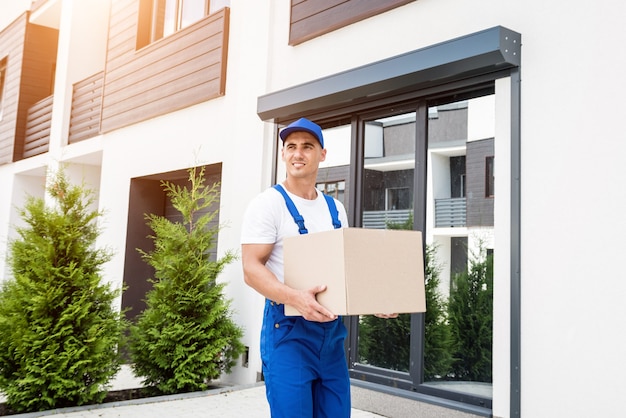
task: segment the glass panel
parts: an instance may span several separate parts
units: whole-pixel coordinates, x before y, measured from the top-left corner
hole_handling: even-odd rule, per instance
[[[350,190],[350,162],[351,140],[351,125],[343,125],[323,130],[324,141],[327,151],[326,159],[320,165],[317,181],[317,188],[325,193],[333,196],[343,203],[347,211],[349,211],[348,202],[348,194]]]
[[[491,95],[429,108],[428,135],[428,159],[426,241],[427,245],[426,272],[428,310],[425,315],[424,366],[424,384],[448,390],[476,395],[487,398],[492,398],[492,362],[494,211],[493,191],[485,189],[494,182],[491,178],[495,138],[495,97]]]
[[[364,178],[362,212],[363,227],[385,229],[413,229],[413,202],[415,155],[415,112],[366,121],[365,126],[364,151]],[[410,334],[411,314],[401,314],[398,319],[391,320],[383,319],[370,315],[360,317],[358,327],[358,363],[404,372],[409,372],[410,363]]]
[[[210,0],[210,13],[214,13],[225,7],[230,7],[230,0]]]
[[[206,14],[206,0],[182,0],[181,24],[181,28],[184,28],[202,19]]]
[[[163,31],[162,36],[165,37],[175,32],[177,25],[177,0],[165,0],[163,7],[164,7],[163,14]],[[163,3],[162,1],[158,3]]]

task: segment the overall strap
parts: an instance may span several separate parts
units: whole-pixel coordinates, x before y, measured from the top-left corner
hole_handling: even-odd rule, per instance
[[[299,229],[299,234],[307,234],[308,232],[304,224],[304,219],[299,213],[295,205],[284,189],[280,184],[273,185],[273,187],[282,194],[288,209]]]
[[[338,211],[335,203],[333,197],[328,195],[324,194],[324,198],[325,198],[331,214],[332,220],[333,225],[335,229],[341,228],[342,225],[340,220],[339,219],[339,213]]]
[[[300,235],[309,233],[304,224],[304,218],[300,214],[297,209],[294,203],[280,184],[277,184],[272,187],[280,192],[284,199],[287,207],[295,222],[298,226]],[[329,208],[332,219],[333,225],[335,229],[341,228],[341,223],[339,219],[339,214],[333,198],[325,194],[324,195],[325,199]]]

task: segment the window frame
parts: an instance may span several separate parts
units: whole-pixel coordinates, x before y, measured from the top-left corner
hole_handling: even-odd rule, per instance
[[[179,31],[193,24],[182,25],[184,2],[188,0],[140,0],[138,18],[139,16],[136,45],[136,49],[138,50],[153,43],[172,35]],[[157,16],[159,7],[159,4],[163,4],[164,11],[168,1],[174,2],[174,8],[175,22],[174,27],[171,33],[165,33],[165,27],[164,16]],[[204,14],[195,21],[198,21],[210,14],[210,0],[202,0],[204,4]]]
[[[395,112],[404,113],[412,111],[416,113],[416,133],[413,199],[414,209],[414,230],[426,231],[427,227],[426,215],[427,197],[425,192],[427,188],[428,124],[428,109],[432,106],[452,100],[468,99],[494,93],[495,89],[495,81],[479,77],[455,84],[453,89],[447,86],[414,92],[412,99],[403,103],[383,100],[369,102],[371,107],[364,111],[355,108],[351,117],[356,138],[355,149],[364,149],[364,126],[367,121]],[[348,359],[350,374],[357,386],[364,382],[388,386],[389,392],[399,396],[411,398],[461,410],[489,417],[493,402],[492,399],[423,385],[423,362],[412,360],[423,359],[424,314],[411,314],[411,334],[410,351],[411,367],[407,373],[358,363],[358,317],[344,318],[349,331],[348,342]],[[363,178],[359,173],[363,168],[363,155],[355,154],[351,161],[351,186],[356,192],[349,196],[351,208],[356,208],[349,213],[351,225],[358,227],[363,224],[360,218],[363,186]],[[324,129],[326,126],[323,119],[318,121]],[[342,108],[341,112],[351,112],[350,108]]]
[[[485,198],[494,198],[495,196],[495,170],[494,172],[495,166],[495,156],[485,156]]]
[[[414,188],[415,222],[414,229],[425,230],[426,194],[418,191],[426,189],[427,122],[429,106],[445,103],[453,93],[457,101],[462,96],[476,97],[480,89],[493,92],[496,80],[506,77],[510,79],[510,223],[508,232],[510,236],[510,325],[509,402],[510,416],[519,416],[521,401],[521,318],[520,235],[521,228],[520,151],[520,112],[521,34],[499,26],[472,34],[289,88],[258,97],[257,112],[261,120],[277,122],[275,129],[276,137],[280,127],[302,116],[310,117],[325,128],[347,123],[352,125],[351,177],[355,183],[362,180],[363,168],[360,160],[363,152],[362,135],[365,113],[373,109],[378,111],[386,106],[393,107],[414,101],[416,113],[416,135],[419,140],[416,144],[416,164]],[[374,388],[396,395],[488,416],[492,409],[482,407],[484,399],[475,399],[459,393],[447,392],[413,384],[423,380],[421,366],[413,369],[409,380],[405,374],[391,371],[377,372],[363,368],[352,368],[353,383],[365,386],[378,383],[387,386]],[[360,184],[355,184],[348,203],[351,225],[361,225],[361,220],[358,208],[361,200]],[[411,323],[411,358],[423,358],[422,345],[412,336],[424,336],[424,323],[418,320]],[[348,320],[349,331],[354,335],[355,322]],[[275,171],[278,166],[275,158]]]
[[[0,120],[2,120],[3,116],[4,100],[6,84],[6,75],[8,66],[7,64],[8,60],[7,57],[3,57],[0,61]]]

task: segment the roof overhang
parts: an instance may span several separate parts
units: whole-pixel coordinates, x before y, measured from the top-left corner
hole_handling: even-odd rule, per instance
[[[257,100],[257,113],[263,121],[285,120],[295,118],[326,109],[365,100],[408,90],[416,90],[446,83],[472,76],[494,72],[520,66],[521,54],[521,35],[504,27],[498,26],[489,29],[403,54],[261,96]]]

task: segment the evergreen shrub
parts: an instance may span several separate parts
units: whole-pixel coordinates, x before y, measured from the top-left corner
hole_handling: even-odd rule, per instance
[[[174,222],[153,214],[147,214],[146,219],[153,232],[154,250],[150,252],[139,250],[145,261],[154,268],[155,279],[150,279],[154,287],[146,294],[146,309],[139,315],[135,324],[131,326],[130,351],[134,371],[152,391],[162,394],[170,394],[204,390],[208,388],[211,380],[218,378],[223,372],[229,372],[243,349],[241,342],[242,330],[231,318],[230,301],[224,298],[223,292],[224,284],[215,280],[225,266],[236,259],[236,255],[229,251],[215,261],[211,260],[210,250],[215,246],[219,226],[209,226],[219,211],[206,211],[219,197],[219,185],[205,186],[204,168],[190,168],[189,173],[189,187],[182,187],[166,181],[161,183],[173,206],[182,216],[182,221]]]
[[[94,201],[93,192],[81,186],[70,185],[62,169],[52,177],[46,188],[55,205],[47,206],[42,198],[29,197],[19,213],[27,225],[17,228],[18,238],[9,243],[9,263],[13,276],[4,281],[0,290],[0,390],[6,395],[8,407],[17,412],[37,411],[102,402],[106,394],[106,386],[119,370],[121,361],[118,348],[125,324],[121,313],[112,306],[120,291],[112,290],[110,284],[102,282],[101,267],[112,255],[108,250],[94,248],[99,232],[96,222],[102,214],[89,208]]]
[[[487,382],[492,382],[493,311],[493,254],[487,255],[485,250],[481,247],[478,254],[472,257],[468,271],[456,274],[453,278],[450,300],[448,305],[449,313],[449,319],[455,351],[453,355],[455,359],[451,374],[452,380]]]

